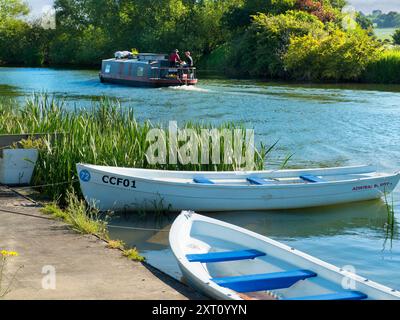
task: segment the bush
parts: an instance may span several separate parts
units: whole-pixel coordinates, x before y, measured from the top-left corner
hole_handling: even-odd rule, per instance
[[[284,71],[282,57],[285,54],[290,43],[290,38],[294,36],[302,37],[311,32],[315,34],[321,33],[324,27],[323,23],[315,16],[301,11],[288,11],[287,13],[274,16],[270,15],[260,14],[253,16],[253,22],[244,35],[234,42],[230,63],[233,70],[239,70],[243,74],[253,76],[272,77],[270,78],[284,77],[286,73]]]
[[[296,36],[291,39],[289,48],[283,59],[285,67],[290,73],[293,78],[301,80],[319,80],[342,81],[352,81],[360,79],[360,78],[370,62],[377,58],[379,44],[371,39],[366,31],[360,28],[346,32],[338,29],[334,30],[322,37],[316,37],[310,34],[303,36]]]
[[[393,43],[396,45],[400,45],[400,29],[397,29],[392,37],[393,37]]]

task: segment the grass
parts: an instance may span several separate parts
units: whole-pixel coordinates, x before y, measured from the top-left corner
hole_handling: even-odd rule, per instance
[[[145,258],[139,254],[138,250],[135,248],[130,249],[124,250],[123,255],[127,258],[132,261],[140,262],[144,262],[145,260]]]
[[[110,240],[107,245],[108,248],[113,249],[120,250],[124,250],[125,246],[125,243],[123,241],[119,240]]]
[[[368,66],[363,78],[368,82],[375,83],[396,84],[400,83],[400,48],[395,48],[393,49],[387,49],[381,53],[379,57]]]
[[[44,137],[41,145],[39,159],[34,173],[33,180],[34,185],[53,185],[48,187],[44,187],[40,190],[52,199],[66,204],[67,190],[74,190],[76,194],[80,195],[80,191],[76,169],[76,163],[88,163],[97,165],[176,170],[205,171],[231,171],[237,169],[239,165],[235,162],[231,164],[206,165],[200,164],[150,165],[145,155],[150,143],[146,139],[149,131],[154,128],[160,128],[160,125],[154,125],[148,121],[140,123],[136,120],[133,108],[121,107],[118,101],[104,98],[88,109],[81,109],[71,112],[66,110],[63,101],[46,95],[34,95],[23,104],[18,105],[16,101],[8,99],[0,99],[0,134],[44,133],[49,135]],[[256,169],[263,169],[267,154],[265,146],[261,146],[256,152],[254,161]],[[199,136],[201,131],[212,127],[201,123],[187,123],[182,127],[194,129]],[[244,126],[227,123],[221,125],[217,128],[220,132],[225,129],[239,129],[245,131]],[[223,141],[221,141],[221,155],[224,151]],[[249,146],[244,144],[243,154]]]
[[[67,197],[67,205],[63,210],[55,203],[47,204],[42,210],[43,213],[52,217],[63,221],[71,226],[73,230],[82,234],[94,235],[107,242],[107,248],[122,251],[123,256],[132,261],[140,262],[144,262],[145,258],[141,256],[136,248],[126,249],[126,246],[124,242],[120,240],[110,240],[106,222],[100,219],[96,210],[88,208],[83,200],[79,200],[76,194],[72,192],[68,192]]]
[[[45,206],[42,210],[43,213],[65,222],[71,226],[73,230],[83,234],[88,234],[97,236],[107,241],[109,238],[107,227],[107,223],[103,220],[99,218],[99,214],[96,210],[88,208],[84,200],[80,200],[76,194],[72,191],[67,191],[67,204],[64,210],[62,209],[55,203],[50,204]]]

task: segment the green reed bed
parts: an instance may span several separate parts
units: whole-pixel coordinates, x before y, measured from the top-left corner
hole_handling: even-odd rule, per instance
[[[363,78],[368,82],[379,83],[392,84],[396,84],[400,83],[400,51],[399,47],[394,49],[389,49],[382,52],[377,59],[369,64]]]
[[[385,224],[385,232],[386,232],[384,245],[383,247],[384,251],[388,242],[390,243],[390,249],[392,249],[393,245],[393,241],[397,236],[396,232],[397,230],[396,225],[397,223],[395,215],[395,210],[394,199],[393,194],[391,194],[391,198],[389,202],[388,195],[385,191],[384,198],[384,200],[386,208],[387,216],[387,220]]]
[[[151,165],[145,156],[150,143],[146,138],[148,133],[152,128],[162,128],[148,121],[140,122],[136,120],[133,108],[122,107],[117,100],[104,99],[95,103],[88,109],[79,109],[68,111],[62,101],[45,95],[34,95],[23,103],[18,103],[12,100],[0,100],[0,134],[44,133],[49,134],[40,141],[40,154],[33,178],[33,185],[52,185],[42,188],[42,192],[53,199],[65,203],[67,192],[71,187],[79,194],[79,185],[77,181],[76,163],[85,163],[112,166],[180,170],[227,171],[236,170],[239,166],[235,161],[231,164],[219,164],[215,165],[207,164],[181,164],[171,165],[167,164]],[[271,151],[262,145],[255,153],[254,159],[255,169],[263,169],[267,154]],[[199,136],[202,129],[209,129],[210,125],[195,123],[180,124],[180,128],[193,128]],[[221,131],[225,129],[238,129],[246,131],[242,125],[228,123],[218,126],[217,130]],[[243,144],[243,155],[250,145]],[[225,150],[221,141],[221,153]]]

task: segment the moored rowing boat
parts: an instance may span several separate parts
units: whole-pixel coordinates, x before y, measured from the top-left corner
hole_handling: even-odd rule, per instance
[[[174,255],[185,278],[191,285],[208,296],[218,299],[247,300],[251,299],[288,300],[400,300],[400,292],[389,288],[332,265],[266,237],[236,226],[190,212],[183,212],[174,222],[170,231],[169,242]]]
[[[400,173],[394,174],[387,174],[377,173],[374,167],[368,166],[316,169],[268,171],[252,172],[183,172],[95,166],[93,165],[78,164],[77,167],[82,191],[89,204],[103,211],[136,210],[153,210],[160,207],[167,208],[172,211],[193,210],[200,212],[207,211],[229,211],[286,209],[323,206],[382,198],[387,193],[391,193],[400,180]]]

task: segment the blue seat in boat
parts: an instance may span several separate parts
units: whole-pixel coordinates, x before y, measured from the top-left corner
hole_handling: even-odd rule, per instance
[[[248,275],[232,277],[218,278],[213,279],[214,282],[222,287],[228,288],[240,293],[264,291],[265,290],[283,289],[288,288],[295,284],[296,282],[317,276],[317,274],[311,271],[307,270],[293,270],[295,271],[282,272],[265,274],[253,275]]]
[[[301,179],[307,182],[316,183],[326,182],[326,181],[313,175],[304,175],[299,177],[301,178]]]
[[[194,182],[198,184],[207,184],[211,185],[215,184],[215,183],[208,179],[203,177],[197,177],[193,179]]]
[[[268,181],[262,178],[256,177],[249,177],[248,176],[247,181],[254,185],[264,185],[268,184]]]
[[[286,299],[284,300],[309,300],[313,301],[320,300],[363,300],[368,299],[368,296],[360,292],[354,291],[347,291],[349,292],[344,292],[329,294],[314,296],[303,297]]]
[[[192,254],[186,256],[189,262],[213,263],[218,262],[236,261],[245,260],[249,260],[257,258],[257,257],[266,256],[266,254],[262,252],[255,250],[244,250],[242,251],[220,252],[201,254]]]

